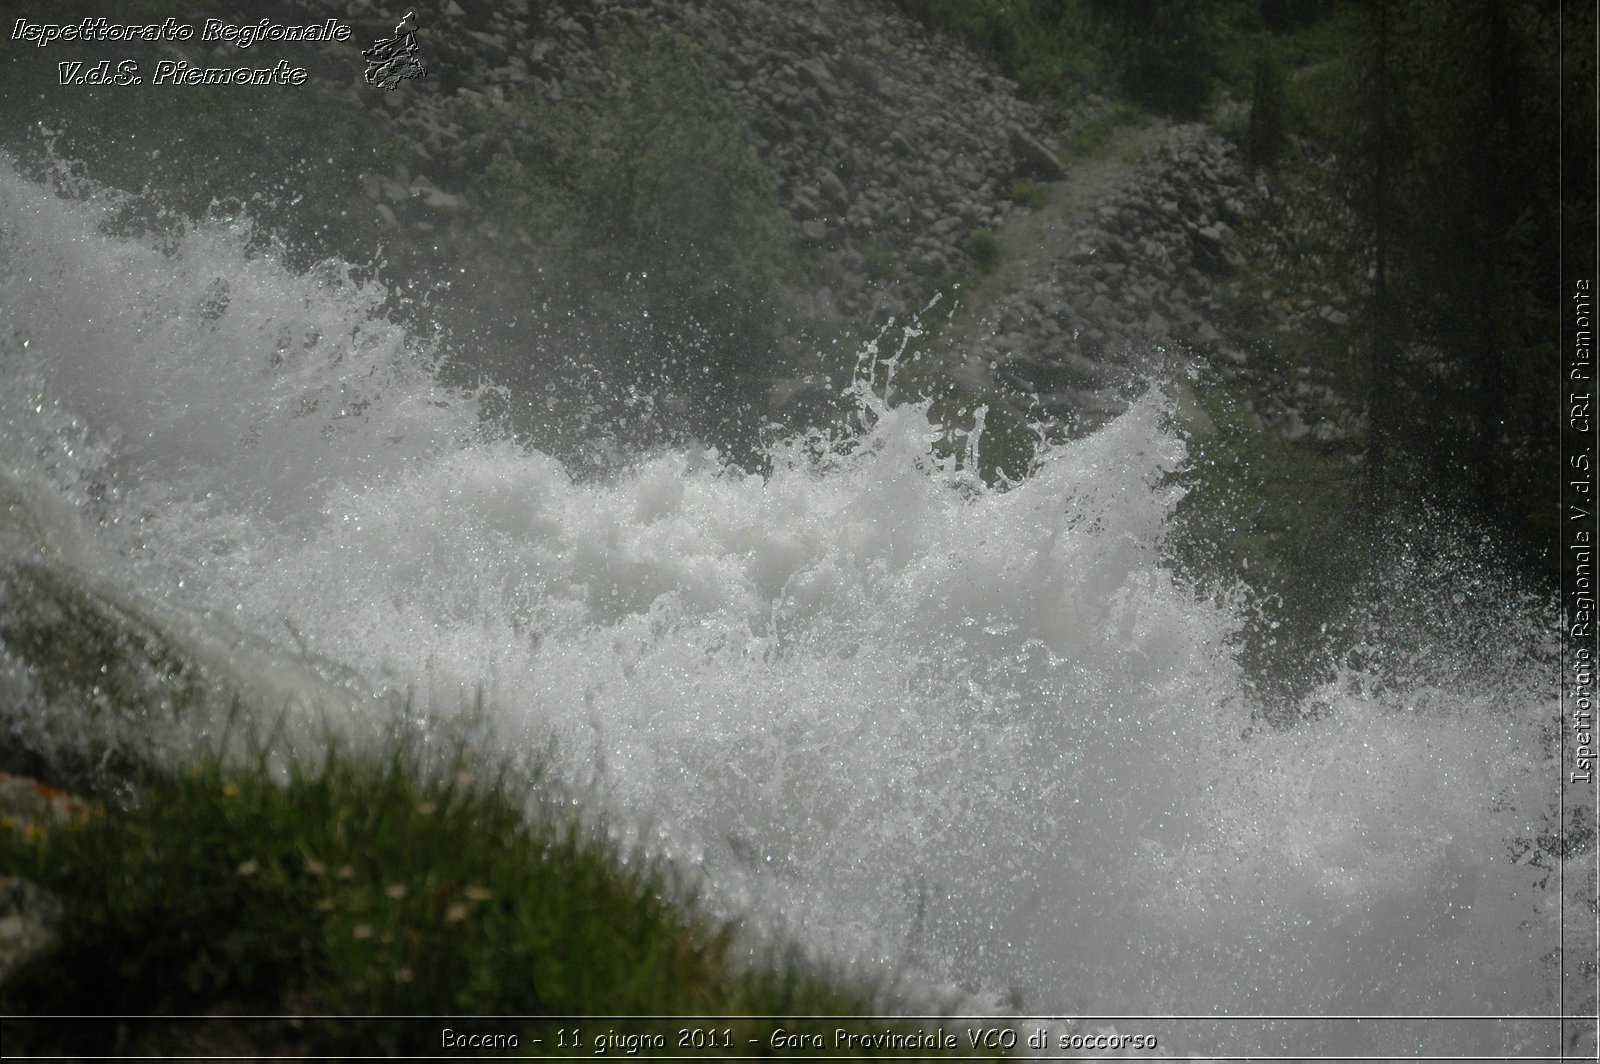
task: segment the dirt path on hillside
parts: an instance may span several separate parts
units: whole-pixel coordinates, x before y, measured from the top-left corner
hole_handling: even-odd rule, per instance
[[[1064,180],[1041,184],[1049,199],[1040,209],[1014,213],[997,234],[1000,253],[996,267],[962,292],[943,331],[955,364],[951,368],[964,385],[983,391],[990,385],[989,367],[983,356],[972,351],[968,339],[996,331],[995,311],[1009,294],[1023,290],[1052,277],[1057,264],[1074,248],[1076,235],[1089,223],[1095,207],[1119,193],[1174,130],[1172,122],[1151,118],[1139,124],[1119,127],[1093,152],[1064,164],[1067,172]]]

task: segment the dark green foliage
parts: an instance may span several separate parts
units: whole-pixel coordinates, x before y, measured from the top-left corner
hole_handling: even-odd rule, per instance
[[[1234,5],[1224,0],[1090,0],[1090,5],[1102,23],[1119,81],[1132,98],[1154,109],[1180,117],[1198,117],[1210,99],[1212,79],[1217,69],[1217,54],[1222,30],[1221,17]]]
[[[962,38],[985,51],[1032,96],[1068,109],[1086,94],[1113,91],[1153,111],[1189,118],[1201,116],[1219,85],[1235,95],[1257,97],[1264,56],[1269,67],[1262,89],[1268,99],[1281,92],[1280,106],[1262,110],[1286,132],[1293,123],[1284,67],[1310,68],[1347,55],[1354,43],[1348,29],[1351,3],[1336,0],[894,0],[900,8],[932,27]],[[1269,126],[1265,144],[1274,142]]]
[[[1326,3],[1310,4],[1295,12],[1265,11],[1249,0],[895,0],[902,9],[931,26],[963,38],[993,56],[1002,69],[1035,97],[1067,109],[1089,92],[1104,93],[1113,86],[1122,95],[1154,111],[1185,118],[1199,117],[1211,99],[1216,81],[1229,73],[1229,54],[1264,31],[1299,30],[1322,18],[1333,6]]]
[[[1561,299],[1552,268],[1557,259],[1558,172],[1548,162],[1558,156],[1553,22],[1545,6],[1534,3],[1386,3],[1374,0],[1359,32],[1363,60],[1351,63],[1338,135],[1355,205],[1366,223],[1363,251],[1375,256],[1373,299],[1364,321],[1374,358],[1374,442],[1369,471],[1381,478],[1399,450],[1428,472],[1424,482],[1408,486],[1470,510],[1477,518],[1509,532],[1531,559],[1548,546],[1554,477],[1529,476],[1529,471],[1554,467],[1556,438],[1548,426],[1558,380],[1553,346]],[[1426,411],[1426,416],[1399,417],[1400,410]]]
[[[1337,6],[1337,0],[1259,0],[1257,9],[1264,28],[1275,34],[1287,33],[1302,29],[1320,20],[1328,18]]]
[[[895,0],[904,11],[936,29],[964,38],[994,57],[999,66],[1028,92],[1040,98],[1070,103],[1086,91],[1101,88],[1107,76],[1109,57],[1094,36],[1088,11],[1078,0]]]
[[[1258,54],[1255,65],[1250,112],[1245,134],[1245,155],[1256,166],[1270,165],[1282,150],[1287,136],[1287,91],[1282,63],[1272,49],[1263,47]]]
[[[999,239],[992,230],[985,228],[973,228],[967,235],[965,242],[966,249],[973,259],[974,263],[980,272],[988,272],[998,264],[1002,251]]]

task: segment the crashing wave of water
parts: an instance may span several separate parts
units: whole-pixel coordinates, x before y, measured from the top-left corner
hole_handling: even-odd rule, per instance
[[[1539,652],[1544,615],[1523,605],[1461,614],[1475,630],[1396,690],[1350,668],[1314,695],[1321,711],[1290,729],[1252,729],[1250,698],[1233,651],[1241,610],[1196,596],[1162,561],[1186,445],[1159,388],[1096,434],[1045,450],[1033,476],[1001,492],[941,456],[923,406],[889,406],[858,385],[859,428],[842,440],[777,443],[761,476],[689,447],[640,454],[598,477],[483,431],[476,397],[439,384],[431,351],[383,314],[384,291],[336,262],[297,274],[235,221],[191,222],[160,240],[108,232],[116,197],[62,198],[4,165],[0,179],[0,565],[40,564],[178,632],[230,683],[315,716],[379,713],[392,693],[435,718],[487,704],[500,742],[540,759],[734,911],[860,966],[1018,1001],[1027,1011],[1080,1014],[1549,1014],[1555,1010],[1560,894],[1535,846],[1557,784],[1544,733],[1557,709],[1554,679]],[[1254,1025],[1233,1044],[1371,1051],[1395,1034],[1334,1021]],[[17,654],[0,646],[0,686],[42,730],[78,728],[74,707],[47,699]],[[1529,1026],[1467,1023],[1430,1032],[1434,1052],[1522,1052],[1547,1043]],[[1461,659],[1481,645],[1535,647],[1488,676]],[[1162,1032],[1166,1047],[1223,1037],[1173,1022],[1120,1021]]]

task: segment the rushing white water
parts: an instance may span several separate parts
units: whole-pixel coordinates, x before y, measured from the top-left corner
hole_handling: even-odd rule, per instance
[[[935,457],[925,411],[861,398],[868,427],[841,448],[779,447],[764,477],[689,450],[641,455],[606,478],[578,480],[556,459],[482,434],[474,399],[439,386],[421,349],[377,311],[382,295],[331,266],[296,275],[227,223],[197,224],[162,245],[103,232],[110,196],[68,201],[0,167],[0,471],[9,514],[0,526],[0,564],[31,556],[159,614],[270,703],[310,673],[292,697],[359,715],[365,692],[407,691],[417,709],[448,716],[484,693],[502,739],[537,752],[725,903],[818,948],[922,982],[1017,994],[1027,1011],[1082,1013],[1502,1014],[1554,1012],[1558,895],[1547,871],[1513,843],[1538,835],[1556,783],[1541,733],[1556,710],[1551,670],[1515,647],[1536,644],[1539,618],[1520,610],[1481,611],[1464,648],[1440,647],[1410,687],[1384,689],[1353,669],[1316,695],[1327,711],[1289,730],[1254,729],[1231,641],[1241,617],[1184,589],[1160,562],[1185,447],[1158,390],[1095,435],[1048,452],[1037,474],[1008,492],[991,491]],[[1335,1023],[1249,1027],[1234,1044],[1387,1051],[1396,1032]],[[1548,1044],[1517,1025],[1467,1023],[1425,1036],[1431,1052],[1522,1052]],[[1165,1048],[1217,1044],[1182,1023],[1119,1022],[1120,1030],[1160,1030]],[[17,665],[0,656],[0,690],[56,715]],[[1503,664],[1466,675],[1451,665],[1474,645],[1503,648]]]

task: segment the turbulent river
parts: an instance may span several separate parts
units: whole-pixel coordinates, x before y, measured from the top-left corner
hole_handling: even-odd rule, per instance
[[[744,473],[703,448],[663,448],[581,477],[558,459],[484,432],[477,397],[440,384],[434,350],[384,315],[382,290],[332,263],[298,273],[230,222],[187,223],[157,240],[113,233],[114,195],[65,198],[0,164],[0,566],[29,562],[166,628],[268,716],[287,710],[308,736],[325,722],[356,735],[399,702],[431,720],[484,712],[502,749],[535,753],[626,836],[673,863],[717,905],[867,971],[966,994],[964,1008],[1124,1017],[1087,1022],[1161,1034],[1162,1052],[1547,1053],[1559,1051],[1551,1024],[1469,1018],[1553,1014],[1558,1006],[1559,862],[1533,841],[1550,830],[1558,777],[1548,734],[1559,710],[1544,607],[1494,592],[1466,551],[1420,543],[1381,648],[1420,663],[1399,683],[1348,666],[1292,728],[1255,727],[1248,684],[1234,652],[1245,609],[1189,590],[1163,560],[1187,447],[1160,387],[1095,434],[1051,448],[1025,483],[994,491],[940,457],[925,410],[858,392],[859,426],[842,446],[775,443],[765,473]],[[8,727],[47,746],[91,729],[84,707],[50,702],[20,654],[0,645],[0,695]],[[1457,1016],[1458,1022],[1136,1019],[1161,1016]],[[1407,621],[1443,609],[1449,624]]]

